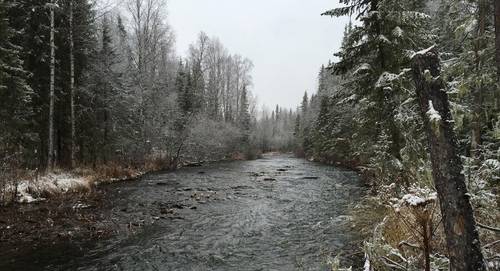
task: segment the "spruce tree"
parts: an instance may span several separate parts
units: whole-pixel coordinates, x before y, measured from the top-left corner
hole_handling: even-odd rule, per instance
[[[239,118],[239,124],[242,131],[242,142],[246,147],[250,143],[251,123],[251,116],[249,110],[249,106],[248,95],[246,86],[244,86],[241,93],[240,106],[240,110],[238,120]]]
[[[399,103],[402,89],[398,84],[401,75],[408,66],[411,53],[426,47],[430,42],[428,35],[424,32],[428,16],[421,12],[425,4],[425,0],[417,2],[406,0],[402,1],[390,0],[352,0],[342,1],[347,7],[337,8],[324,13],[324,15],[337,16],[356,14],[363,24],[353,26],[348,32],[341,51],[335,55],[341,60],[333,65],[334,73],[353,77],[346,82],[346,86],[354,93],[368,123],[373,123],[372,131],[365,134],[372,134],[367,140],[372,141],[374,145],[379,135],[383,130],[390,135],[390,153],[396,158],[400,159],[400,153],[403,143],[401,133],[396,124],[395,117],[395,110]]]
[[[13,28],[9,25],[8,15],[9,4],[3,0],[0,3],[0,125],[2,128],[0,132],[0,159],[4,157],[5,152],[21,152],[26,151],[34,139],[29,136],[31,131],[29,129],[33,112],[31,106],[31,101],[33,92],[26,80],[29,75],[24,69],[21,54],[22,47],[14,43],[16,33]]]

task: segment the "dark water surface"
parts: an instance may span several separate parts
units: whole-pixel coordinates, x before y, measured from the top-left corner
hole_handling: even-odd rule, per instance
[[[217,163],[202,167],[184,169],[176,172],[158,173],[145,176],[140,181],[114,184],[106,187],[109,207],[95,212],[107,212],[106,216],[119,230],[110,238],[90,243],[82,241],[38,251],[23,259],[25,270],[277,270],[328,270],[326,260],[342,251],[343,264],[356,264],[356,257],[349,256],[356,252],[359,239],[347,223],[347,205],[358,201],[362,191],[355,173],[282,155],[278,156],[267,156],[263,159],[252,161]]]

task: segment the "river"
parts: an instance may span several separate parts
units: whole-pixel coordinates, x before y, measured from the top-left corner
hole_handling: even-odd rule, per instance
[[[349,227],[348,205],[356,202],[363,192],[356,173],[295,158],[285,155],[269,155],[260,160],[214,163],[203,167],[187,168],[178,171],[149,174],[137,181],[112,184],[101,187],[106,191],[107,207],[94,210],[117,227],[112,237],[90,241],[76,240],[62,246],[42,248],[18,261],[13,261],[12,268],[22,266],[23,270],[249,270],[328,270],[327,259],[340,253],[343,264],[359,266],[359,236]]]

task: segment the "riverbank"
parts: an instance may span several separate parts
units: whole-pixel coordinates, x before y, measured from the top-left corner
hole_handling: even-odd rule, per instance
[[[99,166],[93,169],[87,168],[79,168],[69,171],[56,168],[52,173],[37,176],[33,173],[30,180],[19,180],[9,188],[4,189],[4,194],[0,199],[8,199],[7,204],[0,204],[0,251],[9,251],[15,254],[17,250],[28,250],[36,253],[37,249],[48,244],[55,245],[71,244],[78,240],[85,240],[85,242],[78,241],[79,245],[86,243],[108,238],[116,234],[117,230],[123,230],[128,231],[127,227],[117,227],[116,223],[108,218],[113,202],[109,200],[108,196],[116,193],[120,186],[135,182],[145,176],[175,171],[167,167],[163,167],[160,163],[150,164],[141,170],[136,168],[113,165]],[[228,160],[216,161],[183,162],[176,170],[193,168],[195,169],[213,163],[225,161],[244,161],[240,155]],[[145,227],[144,221],[130,221],[130,227]],[[149,224],[153,223],[155,219],[150,218]],[[174,206],[182,206],[182,203],[178,203]],[[160,182],[157,187],[164,186]],[[31,175],[23,174],[24,178]]]
[[[146,163],[143,167],[124,166],[117,164],[111,163],[107,165],[100,165],[93,168],[83,167],[76,168],[72,170],[68,170],[57,168],[47,173],[41,173],[37,171],[21,171],[11,178],[14,181],[8,182],[0,189],[0,205],[7,205],[10,203],[34,204],[52,199],[57,199],[66,194],[78,194],[81,196],[91,194],[99,185],[125,181],[130,181],[135,180],[147,174],[162,171],[178,170],[185,167],[199,167],[209,163],[225,161],[238,161],[245,160],[243,155],[237,154],[228,159],[224,159],[216,161],[208,161],[186,162],[179,163],[173,170],[171,166],[164,166],[169,163],[162,161],[154,161]]]
[[[156,268],[174,270],[235,270],[274,269],[278,270],[315,269],[327,267],[329,260],[340,254],[341,262],[359,266],[362,258],[359,252],[357,233],[349,227],[348,206],[362,194],[363,189],[358,186],[358,178],[356,173],[281,155],[269,156],[259,160],[213,163],[199,167],[186,168],[173,172],[159,172],[146,175],[138,182],[120,182],[99,186],[90,197],[63,197],[60,204],[55,201],[40,202],[36,204],[18,204],[20,217],[0,226],[5,233],[7,225],[24,227],[9,227],[9,245],[3,245],[0,270],[95,270],[96,263],[104,270],[109,270],[117,267],[122,270],[151,270]],[[43,223],[36,225],[29,222],[36,215]],[[31,237],[28,233],[38,228],[40,232]],[[36,242],[35,249],[31,249],[32,242]],[[19,233],[26,237],[18,238]]]
[[[353,166],[351,161],[339,161],[330,159],[310,159],[327,164],[350,168],[358,173],[364,185],[368,187],[370,192],[363,196],[352,208],[350,214],[352,218],[351,224],[361,235],[363,240],[366,263],[370,270],[384,270],[389,267],[395,267],[402,270],[406,269],[421,268],[425,257],[429,257],[432,268],[438,270],[443,270],[448,268],[449,263],[439,201],[434,186],[430,168],[419,168],[417,172],[412,172],[415,176],[401,170],[388,171],[378,168],[360,165]],[[500,163],[494,159],[488,159],[483,161],[464,158],[464,172],[467,182],[468,193],[473,208],[483,252],[489,267],[493,270],[500,268],[498,231],[498,222],[500,218],[498,188],[498,175],[500,171]],[[430,237],[423,237],[422,220],[435,230]],[[428,247],[429,255],[424,255],[422,248]],[[341,262],[338,266],[349,266]]]
[[[35,251],[42,247],[62,244],[80,239],[93,240],[106,237],[112,234],[112,228],[110,222],[106,220],[97,210],[107,204],[105,200],[105,194],[101,193],[94,193],[86,195],[73,193],[71,194],[62,194],[56,199],[35,204],[26,204],[16,203],[6,207],[0,207],[0,251],[2,251],[3,261],[9,253],[15,255],[17,251]]]
[[[7,205],[13,203],[32,204],[58,198],[65,194],[74,194],[87,195],[92,193],[98,185],[105,183],[110,183],[136,179],[146,173],[159,170],[155,167],[139,169],[131,167],[125,167],[112,164],[93,168],[77,168],[73,170],[55,169],[47,173],[40,173],[36,171],[26,171],[14,177],[12,181],[6,183],[0,191],[0,204]]]
[[[374,169],[362,164],[358,161],[354,160],[342,160],[331,157],[305,157],[303,158],[309,161],[344,169],[353,171],[358,173],[361,181],[362,181],[363,185],[372,189],[376,188],[376,184],[377,177],[374,171]]]

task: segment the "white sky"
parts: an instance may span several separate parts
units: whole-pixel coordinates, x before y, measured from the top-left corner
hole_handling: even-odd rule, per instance
[[[167,0],[168,20],[176,34],[177,50],[180,55],[185,55],[189,45],[195,41],[200,30],[206,32],[210,37],[217,36],[230,52],[239,54],[252,60],[254,64],[253,77],[254,87],[252,91],[258,98],[259,104],[272,107],[277,104],[290,108],[295,108],[301,101],[304,91],[316,92],[317,84],[317,77],[321,64],[326,64],[340,46],[345,24],[348,22],[348,18],[332,18],[319,15],[323,12],[339,5],[337,0]]]

